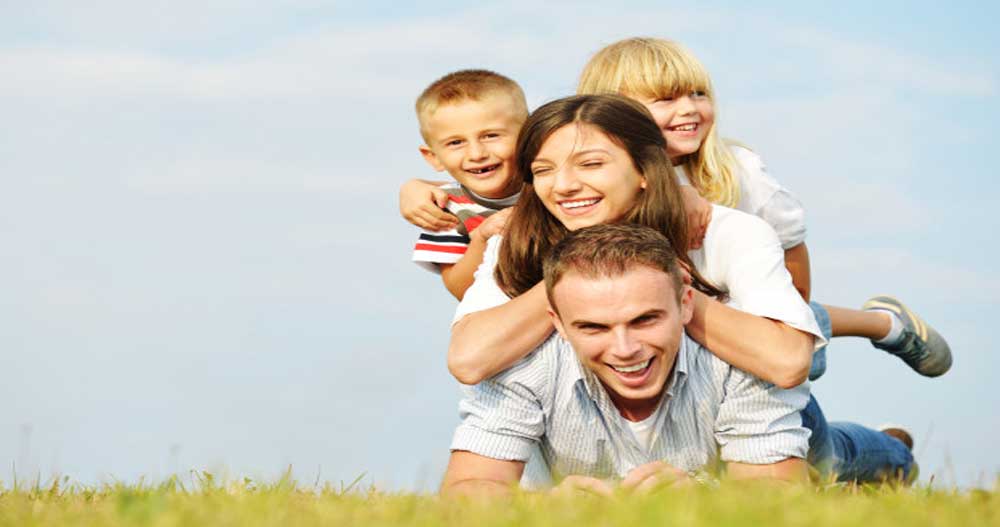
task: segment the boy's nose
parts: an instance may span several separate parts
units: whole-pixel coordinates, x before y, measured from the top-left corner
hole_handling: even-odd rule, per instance
[[[472,141],[469,145],[468,155],[469,159],[474,161],[483,159],[487,158],[489,154],[487,149],[478,141]]]

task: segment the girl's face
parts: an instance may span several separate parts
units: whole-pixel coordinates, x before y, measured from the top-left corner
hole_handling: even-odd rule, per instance
[[[545,140],[531,164],[534,190],[549,212],[570,230],[616,221],[622,218],[635,204],[640,193],[646,186],[646,180],[637,170],[628,152],[613,141],[597,127],[587,124],[573,123],[558,129]]]
[[[667,98],[630,97],[644,104],[652,114],[667,143],[667,152],[672,162],[677,162],[680,157],[697,152],[714,122],[714,107],[710,98],[704,92],[697,91]]]

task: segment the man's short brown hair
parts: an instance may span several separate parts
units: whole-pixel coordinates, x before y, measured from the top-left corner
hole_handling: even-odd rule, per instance
[[[663,234],[651,228],[636,224],[603,224],[572,231],[553,248],[543,262],[543,273],[547,296],[553,309],[559,311],[554,302],[553,289],[567,272],[576,272],[587,278],[617,277],[638,266],[644,266],[661,271],[670,276],[676,298],[679,303],[683,291],[681,274],[677,262],[677,254]]]
[[[491,94],[502,93],[509,95],[523,110],[525,117],[527,116],[527,106],[523,90],[514,80],[492,71],[481,69],[468,69],[450,73],[438,79],[429,85],[416,100],[415,108],[421,128],[421,133],[424,134],[424,120],[426,116],[434,112],[440,106],[465,100],[478,101]]]

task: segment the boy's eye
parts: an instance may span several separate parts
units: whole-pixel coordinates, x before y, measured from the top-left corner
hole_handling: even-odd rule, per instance
[[[461,144],[463,142],[460,140],[456,139],[454,140],[446,141],[445,146],[450,147],[457,146]]]
[[[485,134],[484,135],[483,137],[487,139],[497,138],[501,135],[498,133],[493,132]]]

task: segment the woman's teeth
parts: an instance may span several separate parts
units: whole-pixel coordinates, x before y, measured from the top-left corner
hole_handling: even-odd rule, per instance
[[[595,204],[600,201],[600,198],[594,198],[592,199],[580,200],[564,202],[560,203],[561,207],[569,209],[589,206]]]
[[[648,367],[652,359],[652,357],[643,362],[632,366],[623,367],[619,366],[611,366],[612,368],[621,373],[632,373],[644,370]]]

